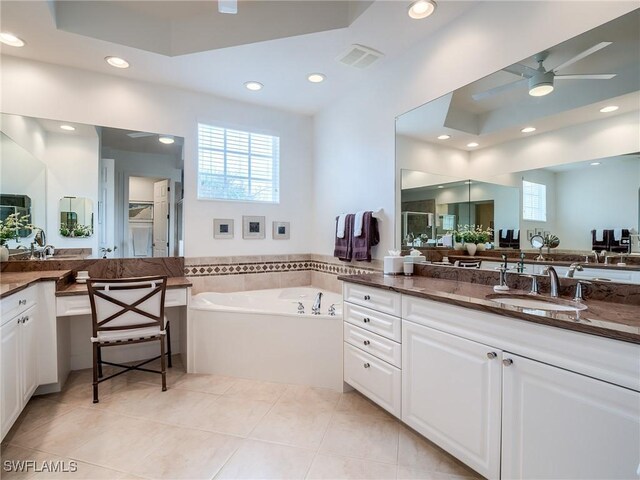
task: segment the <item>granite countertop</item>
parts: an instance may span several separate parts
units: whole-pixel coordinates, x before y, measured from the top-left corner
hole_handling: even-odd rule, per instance
[[[72,282],[68,284],[62,285],[56,292],[56,296],[88,295],[87,287],[86,284]],[[192,284],[187,277],[168,277],[167,284],[167,289],[178,288],[183,288],[192,286]]]
[[[524,260],[524,264],[531,265],[540,265],[563,266],[569,267],[577,262],[585,268],[594,268],[606,270],[627,270],[636,271],[640,270],[640,265],[636,264],[627,264],[623,266],[617,264],[609,264],[605,265],[603,259],[602,263],[586,263],[583,261],[570,261],[549,259],[544,261],[538,261],[534,259],[526,258]],[[457,260],[480,260],[488,262],[495,262],[502,263],[501,257],[478,254],[474,256],[449,254],[448,257],[451,262]],[[521,261],[519,257],[508,257],[507,260],[510,266],[516,265]]]
[[[420,276],[385,276],[381,274],[374,274],[339,276],[338,280],[381,288],[418,297],[542,324],[640,344],[640,306],[592,300],[583,301],[588,309],[577,312],[565,312],[546,311],[500,304],[485,297],[494,293],[493,286]],[[511,290],[506,294],[518,294],[527,295],[527,291]]]
[[[0,299],[27,288],[30,285],[40,281],[54,281],[58,282],[63,280],[72,273],[71,270],[52,270],[48,271],[16,272],[2,272],[0,279]]]
[[[72,281],[72,270],[43,270],[41,271],[19,272],[2,272],[0,279],[0,299],[20,291],[26,288],[30,285],[40,281],[57,281],[56,296],[83,295],[88,295],[86,284],[79,284]],[[188,278],[182,276],[180,277],[168,277],[167,288],[183,288],[193,286]]]

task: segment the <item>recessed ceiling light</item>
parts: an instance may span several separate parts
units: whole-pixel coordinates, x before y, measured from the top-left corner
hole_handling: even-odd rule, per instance
[[[451,138],[451,136],[446,134],[444,134],[437,137],[440,140],[446,140]]]
[[[311,73],[313,74],[309,74],[307,78],[309,82],[315,83],[319,83],[325,80],[325,75],[320,73]]]
[[[105,56],[105,61],[110,65],[114,67],[123,69],[128,68],[129,68],[130,64],[125,60],[119,57],[113,56],[107,56],[106,58]]]
[[[4,32],[0,33],[0,42],[5,44],[8,45],[16,47],[21,47],[25,45],[25,42],[21,39],[14,35],[8,32]]]
[[[163,135],[161,136],[160,136],[158,140],[162,143],[165,144],[173,144],[175,140],[174,140],[173,136]]]
[[[75,131],[75,127],[74,127],[70,125],[64,124],[60,126],[61,129],[67,131]]]
[[[440,185],[436,187],[439,189],[441,189],[445,187],[441,185]]]
[[[536,131],[536,128],[534,127],[526,127],[520,130],[522,131],[520,132],[525,133],[530,133]]]
[[[431,0],[416,0],[409,5],[408,10],[408,15],[413,19],[422,19],[427,17],[433,14],[435,10],[437,5],[435,1]]]
[[[244,85],[248,90],[255,91],[261,90],[263,88],[263,84],[260,83],[255,81],[249,81],[244,83]]]
[[[472,142],[467,144],[467,147],[473,148],[474,147],[478,147],[479,145],[479,144],[475,142]]]
[[[600,162],[593,162],[589,164],[592,166],[597,166],[601,164]]]
[[[619,107],[614,105],[610,105],[612,106],[607,106],[601,109],[600,110],[601,113],[609,113],[615,111],[619,109]]]

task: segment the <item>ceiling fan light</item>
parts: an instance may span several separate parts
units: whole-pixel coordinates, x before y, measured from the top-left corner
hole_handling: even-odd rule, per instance
[[[540,73],[530,78],[529,83],[529,95],[536,97],[544,96],[550,94],[554,89],[553,80],[554,74],[551,70],[550,72]]]
[[[413,19],[422,19],[427,17],[433,14],[435,10],[437,5],[435,1],[431,0],[415,0],[409,5],[408,10],[408,15]]]
[[[158,137],[159,142],[165,144],[170,145],[168,144],[173,144],[175,140],[174,140],[173,136],[163,135]]]

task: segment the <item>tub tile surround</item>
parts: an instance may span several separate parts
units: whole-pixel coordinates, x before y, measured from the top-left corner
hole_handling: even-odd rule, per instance
[[[185,259],[184,275],[193,283],[193,294],[207,291],[225,293],[229,292],[304,286],[312,285],[321,289],[341,293],[341,282],[337,280],[337,275],[349,275],[371,273],[382,270],[382,262],[376,259],[371,262],[342,262],[331,256],[311,254],[292,254],[289,255],[239,256],[193,257]]]
[[[106,383],[113,385],[102,393],[100,404],[91,404],[91,370],[76,371],[62,393],[32,399],[1,447],[2,464],[8,460],[24,460],[77,462],[78,472],[67,475],[77,478],[204,478],[376,479],[419,478],[458,480],[481,479],[477,474],[431,443],[418,435],[356,392],[340,393],[330,390],[209,375],[185,374],[180,355],[176,355],[167,392],[161,393],[157,377],[133,377],[127,374]],[[3,472],[3,478],[51,478],[44,474],[20,474]],[[364,439],[369,450],[361,448]],[[385,452],[373,458],[372,452]],[[199,422],[202,417],[212,421]],[[211,410],[215,415],[204,415]]]

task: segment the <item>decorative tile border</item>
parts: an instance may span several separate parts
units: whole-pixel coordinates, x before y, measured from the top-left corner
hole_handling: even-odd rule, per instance
[[[351,264],[343,264],[314,260],[293,260],[289,261],[275,261],[220,263],[203,264],[193,265],[186,265],[184,269],[185,276],[190,277],[216,276],[252,274],[283,272],[308,271],[314,271],[336,275],[345,275],[371,273],[379,270],[374,267],[367,266],[367,267]]]

